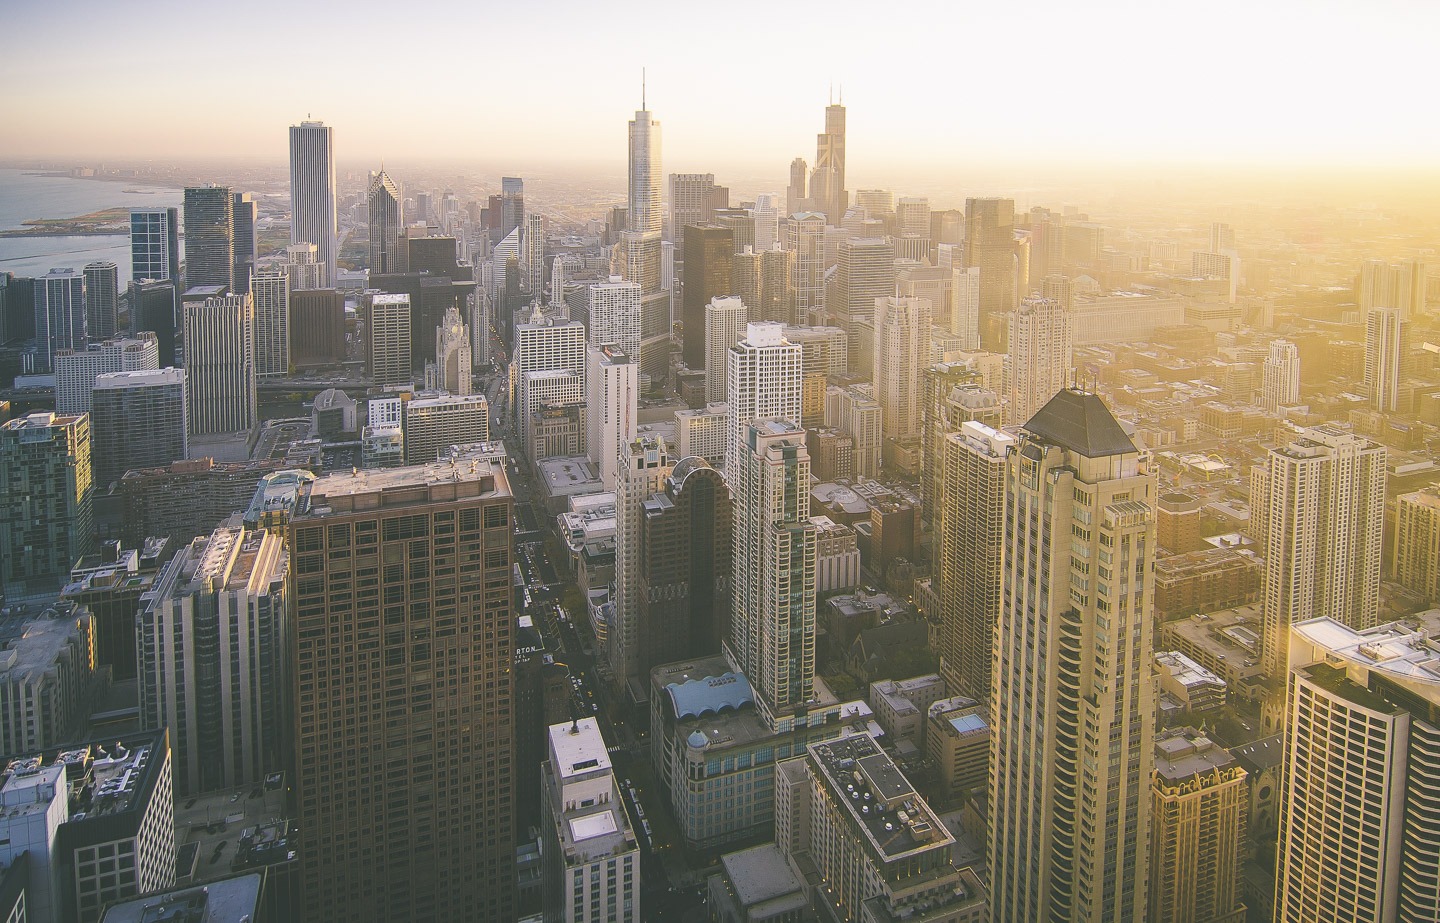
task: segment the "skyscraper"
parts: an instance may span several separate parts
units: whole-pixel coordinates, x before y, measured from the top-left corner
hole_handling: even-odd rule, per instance
[[[759,305],[755,308],[758,320],[772,321],[787,324],[797,322],[792,295],[792,279],[796,256],[794,251],[782,248],[778,242],[774,248],[764,251],[761,255],[761,293]]]
[[[1029,297],[1010,315],[1008,340],[1010,373],[1008,422],[1021,426],[1057,393],[1067,386],[1073,365],[1071,323],[1069,314],[1059,302],[1039,297]]]
[[[642,660],[642,637],[640,621],[647,602],[642,593],[641,570],[644,562],[641,530],[646,513],[642,504],[663,486],[664,480],[671,472],[673,464],[664,439],[652,434],[644,434],[627,443],[619,460],[616,484],[616,502],[615,617],[608,633],[608,655],[615,681],[628,698],[634,695],[630,687],[657,663]]]
[[[366,297],[369,307],[367,321],[368,339],[367,364],[370,377],[379,385],[413,385],[411,358],[411,304],[409,295],[377,293]]]
[[[730,229],[716,225],[695,225],[685,229],[685,254],[681,317],[683,323],[682,358],[689,369],[698,370],[707,368],[705,328],[706,309],[714,298],[732,294],[733,254],[733,236]]]
[[[0,424],[0,512],[6,525],[0,532],[0,579],[8,599],[20,599],[34,592],[55,592],[64,584],[74,563],[89,551],[94,539],[91,427],[88,414],[65,416],[38,411]]]
[[[296,813],[305,919],[318,922],[408,919],[510,919],[514,918],[513,738],[512,496],[502,467],[489,461],[464,461],[336,474],[314,481],[289,526],[289,593],[295,620],[287,656],[295,666],[293,716]]]
[[[959,431],[944,435],[938,464],[941,493],[930,502],[935,509],[937,591],[941,601],[940,630],[941,674],[949,691],[987,702],[990,692],[995,622],[1001,599],[1001,556],[1004,540],[1005,479],[1009,453],[1016,444],[1015,438],[980,422],[963,422]]]
[[[662,194],[661,125],[646,108],[641,108],[629,124],[627,230],[623,233],[613,261],[617,274],[641,286],[641,341],[638,353],[641,373],[659,382],[667,379],[670,336],[670,300],[662,285]]]
[[[1360,630],[1326,617],[1294,623],[1288,631],[1288,710],[1281,777],[1274,916],[1276,923],[1336,923],[1363,920],[1436,920],[1440,897],[1440,848],[1434,836],[1440,792],[1434,757],[1440,750],[1440,732],[1435,719],[1440,703],[1440,646],[1426,633],[1395,623]]]
[[[132,272],[131,280],[138,281],[143,279],[168,280],[178,286],[181,278],[181,259],[179,245],[179,209],[169,208],[131,208],[130,213],[130,233]]]
[[[84,280],[81,273],[69,268],[55,268],[34,282],[34,308],[35,336],[41,359],[46,369],[53,368],[54,354],[60,350],[83,350],[87,340],[87,324],[84,295]]]
[[[436,353],[437,387],[456,396],[464,396],[471,393],[473,385],[471,342],[468,328],[463,322],[457,309],[452,306],[447,309],[443,322],[436,330]]]
[[[1359,281],[1358,300],[1362,313],[1377,308],[1392,308],[1398,310],[1403,321],[1413,321],[1423,313],[1426,305],[1427,267],[1423,260],[1411,260],[1392,265],[1380,260],[1366,260],[1362,265]]]
[[[253,272],[250,285],[255,309],[254,354],[257,375],[261,377],[280,377],[288,374],[290,366],[290,294],[289,277],[282,266]]]
[[[1407,325],[1401,310],[1394,308],[1375,308],[1366,313],[1366,323],[1364,380],[1372,408],[1384,412],[1395,412],[1399,407],[1399,394],[1406,356]]]
[[[92,391],[97,376],[104,373],[159,368],[159,352],[157,339],[146,331],[135,338],[115,338],[99,343],[92,343],[79,350],[63,350],[56,353],[54,361],[56,410],[60,413],[70,415],[87,412],[92,409]]]
[[[980,349],[981,342],[980,323],[980,268],[955,265],[952,269],[951,310],[947,326],[951,333],[959,337],[962,349],[973,351]]]
[[[325,364],[345,361],[346,353],[344,295],[333,289],[315,289],[311,290],[291,290],[291,358],[296,365]]]
[[[638,357],[641,343],[641,289],[638,283],[623,280],[618,276],[611,276],[607,282],[595,283],[587,288],[589,342],[594,346],[613,342],[629,357]]]
[[[498,237],[502,239],[517,229],[521,229],[525,219],[524,194],[523,178],[518,177],[502,177],[501,183],[502,189],[500,199],[501,211]],[[420,218],[425,219],[425,215],[421,213]]]
[[[1139,923],[1146,914],[1150,834],[1149,789],[1153,761],[1152,608],[1155,479],[1140,466],[1139,453],[1097,395],[1064,389],[1030,419],[1007,465],[1002,586],[990,704],[992,737],[988,861],[991,877],[991,921],[1105,921]]]
[[[748,322],[748,307],[739,297],[715,297],[706,305],[704,313],[704,327],[706,387],[706,403],[718,403],[727,399],[726,381],[728,351],[745,335]]]
[[[813,209],[824,213],[829,224],[838,226],[848,206],[849,194],[846,188],[846,108],[841,104],[832,103],[825,109],[825,130],[817,135],[817,151],[815,167],[811,174],[809,195]]]
[[[789,169],[789,180],[786,191],[785,212],[789,216],[813,209],[807,197],[808,181],[808,166],[805,160],[799,156],[792,160]]]
[[[1299,431],[1290,443],[1270,449],[1264,462],[1253,469],[1251,477],[1251,525],[1265,562],[1262,603],[1264,626],[1261,641],[1261,662],[1268,676],[1280,678],[1286,669],[1287,634],[1291,625],[1324,614],[1360,630],[1374,626],[1378,621],[1386,470],[1386,449],[1362,437],[1328,424]]]
[[[277,267],[283,269],[288,275],[290,292],[321,289],[321,266],[317,261],[317,247],[312,243],[301,243],[288,246]]]
[[[882,406],[882,425],[885,438],[894,438],[916,434],[920,429],[921,373],[928,363],[930,347],[931,301],[925,298],[902,298],[893,296],[875,298],[873,302],[875,339],[872,371],[875,396]]]
[[[403,451],[406,464],[425,464],[446,457],[451,446],[487,442],[490,438],[490,413],[487,397],[481,393],[464,396],[444,395],[412,398],[403,402]]]
[[[332,287],[335,283],[338,255],[333,130],[319,121],[305,121],[289,128],[290,158],[290,184],[292,211],[291,243],[309,242],[316,245],[318,252],[317,261],[322,267],[320,287]]]
[[[188,456],[188,407],[186,373],[184,369],[166,369],[110,372],[96,376],[92,396],[92,432],[94,481],[105,488],[133,468],[161,468]]]
[[[233,220],[234,260],[233,274],[234,286],[237,291],[249,290],[251,276],[255,266],[257,255],[256,224],[258,216],[257,207],[250,193],[234,192],[232,206]]]
[[[1420,595],[1431,605],[1440,605],[1440,487],[1434,486],[1397,496],[1394,537],[1394,579],[1408,589]]]
[[[148,330],[154,333],[159,351],[159,367],[170,367],[176,364],[176,340],[177,294],[175,283],[168,280],[131,281],[128,294],[130,305],[130,330],[132,337]]]
[[[750,680],[760,718],[771,731],[788,731],[815,696],[816,525],[810,520],[810,462],[803,428],[786,419],[763,418],[746,422],[729,471],[734,503],[732,608],[730,631],[725,645],[726,657]]]
[[[852,357],[861,353],[857,324],[875,319],[877,299],[895,295],[895,250],[890,238],[846,238],[839,243],[835,291],[837,303],[826,305],[830,324],[846,330],[849,338]]]
[[[1014,309],[1017,302],[1014,233],[1014,202],[1010,199],[988,198],[971,198],[966,200],[966,266],[980,268],[980,305],[979,328],[982,347],[996,351],[1003,351],[1001,340],[1005,333],[1000,316]]]
[[[825,216],[815,212],[804,212],[792,215],[784,224],[784,248],[793,253],[790,302],[794,316],[789,322],[801,325],[824,325],[826,304],[825,291]]]
[[[1195,728],[1178,728],[1158,735],[1155,741],[1155,766],[1151,789],[1152,840],[1150,854],[1151,876],[1147,923],[1243,923],[1247,915],[1241,899],[1241,874],[1250,796],[1246,770],[1225,750]]]
[[[118,296],[118,266],[111,261],[95,261],[84,266],[85,307],[87,322],[87,336],[91,339],[101,340],[113,337],[117,332]]]
[[[224,525],[180,550],[159,575],[140,607],[137,646],[140,652],[140,711],[142,723],[148,729],[169,728],[173,748],[175,792],[182,795],[261,785],[268,774],[285,767],[292,672],[286,658],[290,620],[285,586],[289,560],[283,534]]]
[[[787,339],[781,324],[751,322],[746,325],[744,338],[728,349],[727,396],[728,427],[726,457],[726,473],[735,476],[747,426],[754,421],[764,419],[800,421],[803,371],[803,353],[801,347]]]
[[[1261,399],[1262,406],[1270,413],[1277,413],[1281,407],[1292,406],[1300,401],[1300,357],[1296,345],[1284,339],[1270,341],[1268,355],[1264,363]]]
[[[527,450],[533,449],[529,439],[530,421],[544,404],[583,405],[586,400],[585,378],[586,370],[586,330],[579,321],[556,323],[540,317],[529,323],[516,325],[514,350],[511,362],[512,406],[521,441]]]
[[[525,216],[525,222],[522,246],[522,271],[525,276],[525,291],[534,299],[542,299],[545,275],[544,268],[545,245],[544,222],[540,214],[533,212]]]
[[[622,453],[635,440],[638,421],[638,368],[626,353],[615,344],[592,345],[586,347],[587,367],[586,378],[588,393],[586,405],[587,454],[596,467],[605,490],[615,491]]]
[[[403,195],[398,187],[382,168],[378,174],[373,174],[368,191],[369,272],[379,274],[402,272],[400,251],[403,246],[404,215],[403,210]]]
[[[252,295],[247,293],[187,302],[183,305],[185,345],[190,407],[189,414],[192,436],[248,431],[256,422],[257,384],[254,351],[254,304]]]
[[[222,286],[228,291],[236,290],[237,282],[234,277],[235,255],[234,199],[230,188],[212,185],[186,188],[184,192],[184,222],[185,288],[201,286]]]
[[[708,174],[669,174],[669,198],[664,230],[666,239],[674,241],[679,251],[683,252],[685,228],[692,225],[708,225],[713,223],[715,211],[715,176]]]

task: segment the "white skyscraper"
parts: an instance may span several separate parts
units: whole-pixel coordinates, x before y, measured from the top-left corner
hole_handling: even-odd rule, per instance
[[[543,403],[559,402],[568,404],[585,402],[586,345],[584,325],[577,321],[557,323],[537,317],[530,323],[515,325],[515,350],[509,367],[517,432],[528,451],[527,423]]]
[[[780,243],[780,234],[779,225],[784,202],[782,197],[775,193],[762,193],[757,195],[755,205],[750,211],[755,227],[755,239],[753,248],[756,253],[768,251]]]
[[[629,124],[628,173],[628,225],[612,255],[612,272],[641,286],[641,340],[638,350],[628,353],[637,359],[643,373],[656,381],[667,378],[670,335],[670,296],[662,276],[663,185],[660,122],[652,118],[642,100],[642,107]]]
[[[1268,412],[1275,413],[1282,407],[1293,406],[1299,402],[1300,392],[1300,358],[1296,345],[1284,339],[1272,340],[1269,346],[1269,354],[1265,361],[1263,373],[1262,404]]]
[[[1407,325],[1402,310],[1395,308],[1374,308],[1366,313],[1366,333],[1364,379],[1372,407],[1382,412],[1396,412],[1399,402],[1399,392],[1405,358]]]
[[[610,276],[608,281],[589,286],[587,295],[589,342],[593,345],[615,343],[627,356],[638,357],[641,341],[641,317],[642,295],[639,283],[623,281],[619,276]]]
[[[377,385],[409,385],[413,383],[412,364],[412,314],[409,294],[367,293],[368,372]]]
[[[645,666],[641,657],[640,619],[643,603],[641,536],[645,512],[643,505],[653,494],[663,490],[665,480],[672,473],[674,460],[664,439],[647,432],[625,444],[618,466],[616,485],[615,615],[608,634],[609,662],[617,683],[622,685],[641,680]]]
[[[728,349],[727,398],[729,418],[726,459],[727,472],[733,472],[736,458],[744,442],[745,429],[751,422],[763,419],[800,420],[803,371],[803,353],[801,347],[785,338],[781,323],[747,323],[744,338]]]
[[[951,310],[947,325],[950,332],[961,338],[962,350],[978,350],[980,346],[979,320],[980,316],[980,267],[965,267],[959,264],[952,266]]]
[[[256,422],[257,383],[254,353],[254,307],[252,294],[247,293],[187,302],[183,305],[183,330],[190,405],[189,416],[192,436],[248,431]]]
[[[525,276],[524,289],[533,299],[540,299],[543,293],[545,244],[544,221],[540,214],[532,212],[526,215],[522,246],[521,267]]]
[[[125,371],[154,370],[159,368],[159,353],[158,342],[153,332],[144,331],[134,338],[113,338],[97,344],[93,343],[76,350],[61,350],[55,354],[54,361],[56,411],[61,414],[72,415],[88,412],[92,409],[92,392],[96,377],[102,374]]]
[[[1359,630],[1371,627],[1378,622],[1386,474],[1386,449],[1364,438],[1328,424],[1303,430],[1289,443],[1269,450],[1266,460],[1251,471],[1251,526],[1265,564],[1262,592],[1263,631],[1261,649],[1262,664],[1268,676],[1284,676],[1288,629],[1292,624],[1319,616],[1331,616]]]
[[[312,243],[306,242],[289,246],[277,267],[284,270],[288,277],[290,291],[294,291],[319,289],[324,287],[321,283],[322,266],[317,262],[318,248]]]
[[[1440,822],[1440,728],[1435,717],[1440,706],[1440,645],[1426,633],[1395,622],[1361,631],[1326,617],[1295,623],[1288,632],[1288,698],[1279,805],[1274,917],[1275,923],[1352,923],[1356,921],[1434,921],[1440,918],[1440,842],[1434,834]]]
[[[463,396],[471,394],[473,375],[470,333],[454,306],[448,308],[440,324],[436,329],[436,384],[438,388],[456,396]]]
[[[131,208],[130,213],[130,233],[132,272],[131,279],[137,281],[142,279],[169,280],[179,285],[181,257],[180,259],[178,209],[171,207],[156,208]]]
[[[254,297],[255,315],[255,358],[257,374],[261,377],[279,377],[289,374],[290,356],[290,335],[289,274],[281,267],[254,271],[251,277],[251,290]]]
[[[903,298],[890,296],[874,299],[874,342],[873,375],[874,393],[882,408],[882,425],[885,438],[894,438],[918,433],[920,425],[921,376],[923,368],[928,367],[931,321],[931,301],[925,298]]]
[[[1376,308],[1393,308],[1399,311],[1403,321],[1416,320],[1426,307],[1427,267],[1423,260],[1412,260],[1394,265],[1388,264],[1381,260],[1367,260],[1362,265],[1359,289],[1359,301],[1361,312],[1367,312]]]
[[[705,309],[705,339],[706,403],[724,402],[727,397],[726,380],[728,350],[744,336],[748,320],[748,308],[739,297],[721,296],[712,299]]]
[[[586,413],[587,429],[587,454],[598,470],[606,491],[615,491],[621,451],[636,438],[638,414],[638,367],[623,350],[614,345],[588,345],[586,379],[588,394]]]
[[[57,350],[80,350],[85,347],[88,335],[82,272],[69,268],[56,268],[34,281],[35,338],[46,368],[52,368],[53,356]]]
[[[322,267],[321,287],[331,287],[335,284],[338,254],[333,129],[317,121],[306,121],[289,129],[290,151],[290,182],[292,209],[291,243],[309,242],[317,245],[318,262]]]
[[[1058,301],[1030,296],[1011,314],[1008,344],[1010,352],[1009,375],[1010,381],[1008,422],[1021,426],[1057,393],[1066,387],[1073,364],[1070,317]]]
[[[1067,389],[1059,392],[1027,422],[1020,444],[1008,454],[1000,605],[995,634],[991,695],[990,832],[988,842],[992,922],[1141,923],[1146,913],[1154,723],[1152,629],[1155,477],[1141,468],[1138,451],[1097,395]]]
[[[732,607],[731,630],[724,647],[731,663],[750,680],[761,719],[771,731],[788,731],[796,720],[795,712],[814,699],[816,622],[815,613],[817,527],[810,519],[810,465],[804,429],[786,419],[762,418],[746,422],[727,474],[734,502]]]

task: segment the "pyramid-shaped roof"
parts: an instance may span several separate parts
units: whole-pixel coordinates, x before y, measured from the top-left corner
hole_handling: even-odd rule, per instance
[[[1136,447],[1101,399],[1096,394],[1068,388],[1059,392],[1022,427],[1035,437],[1071,450],[1088,458],[1093,458],[1137,452]]]

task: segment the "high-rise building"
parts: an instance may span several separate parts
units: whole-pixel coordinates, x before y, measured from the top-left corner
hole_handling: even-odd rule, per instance
[[[153,333],[145,332],[134,338],[113,338],[100,343],[91,343],[75,350],[60,350],[54,357],[56,411],[61,414],[72,415],[88,412],[92,407],[92,393],[97,375],[120,371],[151,370],[159,368],[159,345]]]
[[[343,362],[347,355],[344,295],[333,289],[291,290],[290,297],[290,339],[291,361],[299,366]]]
[[[755,230],[754,251],[760,253],[771,249],[780,243],[779,225],[783,203],[777,193],[762,193],[756,196],[755,204],[749,211]]]
[[[1394,541],[1394,579],[1403,586],[1425,598],[1431,606],[1440,605],[1440,487],[1432,486],[1423,490],[1400,495],[1396,501]]]
[[[789,181],[787,187],[785,205],[785,214],[793,215],[803,211],[810,211],[812,207],[807,196],[808,182],[808,165],[802,157],[797,157],[792,160],[789,169]]]
[[[1421,260],[1412,260],[1393,265],[1388,264],[1381,260],[1366,260],[1362,265],[1359,280],[1358,302],[1362,313],[1378,308],[1392,308],[1398,310],[1403,321],[1414,321],[1425,311],[1428,279],[1426,264]]]
[[[543,295],[544,279],[545,236],[543,216],[532,212],[526,216],[522,244],[521,268],[525,278],[524,290],[534,299],[541,299]]]
[[[1384,448],[1356,434],[1328,425],[1301,430],[1290,443],[1270,449],[1264,462],[1253,469],[1251,479],[1252,530],[1265,563],[1262,603],[1264,626],[1261,641],[1261,663],[1268,676],[1278,678],[1284,675],[1289,626],[1324,614],[1360,630],[1374,626],[1378,621],[1387,453]]]
[[[1156,737],[1151,796],[1152,831],[1148,923],[1244,923],[1247,908],[1241,901],[1241,874],[1246,837],[1249,794],[1246,771],[1227,751],[1195,729],[1186,727],[1166,731]]]
[[[368,368],[371,378],[379,385],[408,385],[413,383],[411,360],[411,300],[409,295],[374,293],[366,296],[369,308],[367,320],[368,344]]]
[[[227,292],[236,290],[239,283],[234,277],[235,253],[234,199],[230,188],[211,184],[203,187],[189,187],[184,190],[184,275],[186,288],[202,286],[222,286]]]
[[[792,300],[793,274],[796,256],[794,251],[782,248],[778,242],[775,247],[761,253],[760,301],[756,309],[757,319],[789,324],[796,322],[796,314]]]
[[[615,344],[592,345],[586,348],[587,364],[586,378],[588,393],[586,408],[587,436],[586,440],[587,454],[596,467],[605,491],[615,491],[622,453],[635,440],[638,423],[638,368],[626,353]]]
[[[615,681],[628,697],[639,697],[631,689],[637,678],[646,675],[655,662],[644,663],[641,656],[642,646],[640,619],[647,602],[642,595],[641,576],[644,548],[641,531],[645,515],[644,502],[661,489],[673,466],[665,441],[659,436],[645,433],[627,444],[621,457],[616,483],[615,619],[608,632],[608,657]]]
[[[874,319],[877,299],[895,295],[895,249],[890,238],[846,238],[839,243],[834,304],[827,302],[827,313],[830,324],[846,330],[851,340],[850,344],[852,355],[859,351],[857,324]]]
[[[726,457],[726,473],[735,473],[738,456],[744,444],[746,427],[754,421],[771,418],[798,422],[800,418],[803,368],[802,348],[786,339],[782,325],[774,323],[747,323],[744,338],[729,348],[727,376],[728,429]]]
[[[402,239],[404,226],[404,195],[382,167],[380,172],[372,175],[368,192],[369,272],[379,274],[392,273],[402,271],[400,252],[404,244]]]
[[[982,344],[986,349],[1003,351],[1001,340],[1005,333],[1000,317],[1015,308],[1017,303],[1014,231],[1014,202],[1010,199],[986,198],[971,198],[966,200],[966,267],[980,268],[979,330]]]
[[[763,256],[753,246],[745,245],[732,255],[732,274],[730,293],[741,299],[749,309],[755,311],[758,320],[762,302],[763,272]]]
[[[973,420],[962,424],[959,431],[944,435],[938,463],[941,494],[934,499],[937,593],[941,601],[940,628],[941,674],[949,691],[985,701],[989,700],[995,620],[1001,602],[1001,555],[1004,542],[1005,479],[1009,453],[1016,445],[1015,437]]]
[[[1323,617],[1296,623],[1288,631],[1288,710],[1281,773],[1274,914],[1277,923],[1335,923],[1362,920],[1434,920],[1440,903],[1440,849],[1433,834],[1440,786],[1434,763],[1440,740],[1435,718],[1440,701],[1439,645],[1423,631],[1415,631],[1399,623],[1360,629]]]
[[[1151,673],[1155,478],[1141,467],[1138,451],[1097,395],[1063,389],[1029,420],[1007,466],[1002,584],[990,703],[992,736],[988,865],[991,876],[991,920],[1110,921],[1134,923],[1145,919],[1149,878],[1150,796],[1155,711]]]
[[[664,229],[665,238],[674,242],[679,252],[684,252],[685,229],[692,225],[700,226],[713,224],[716,204],[715,199],[716,187],[714,174],[669,174],[669,198]]]
[[[809,457],[803,428],[787,419],[761,418],[747,421],[728,468],[734,503],[732,606],[730,630],[725,642],[726,657],[750,680],[761,721],[772,731],[788,730],[815,697],[816,637],[816,526],[810,519]]]
[[[36,342],[44,368],[51,370],[55,353],[60,350],[83,350],[88,338],[84,293],[84,279],[81,273],[69,268],[54,268],[42,277],[36,279],[34,285],[34,318]]]
[[[285,588],[289,559],[283,534],[225,524],[178,551],[156,580],[139,609],[140,711],[143,726],[152,729],[168,728],[174,750],[174,787],[182,795],[255,786],[285,767],[292,672],[286,659],[290,620]]]
[[[468,327],[463,322],[457,309],[452,306],[447,309],[443,322],[436,330],[436,387],[453,395],[463,396],[471,393],[473,386],[471,343]]]
[[[512,919],[515,911],[513,739],[512,495],[502,467],[490,461],[461,461],[329,475],[314,482],[289,525],[289,587],[294,624],[287,656],[295,666],[294,781],[305,919],[318,922],[408,919]]]
[[[708,404],[703,408],[676,411],[676,456],[682,460],[693,456],[704,459],[713,466],[721,466],[725,463],[728,416],[728,405],[723,403]]]
[[[610,276],[608,281],[593,284],[587,289],[589,341],[591,345],[614,343],[628,356],[638,357],[641,343],[641,327],[642,293],[638,282],[623,281],[619,276]]]
[[[949,331],[959,337],[961,349],[980,350],[980,267],[967,267],[956,265],[952,267],[951,308],[948,325]]]
[[[181,254],[179,244],[179,210],[172,207],[160,208],[134,208],[130,209],[131,280],[167,280],[178,286],[181,280]]]
[[[148,330],[155,335],[159,353],[159,367],[170,367],[176,365],[176,323],[178,300],[175,284],[167,280],[143,280],[130,283],[128,294],[130,306],[130,333],[133,338]]]
[[[6,660],[0,664],[0,745],[8,755],[49,746],[72,739],[86,728],[92,705],[92,689],[95,683],[95,618],[82,607],[66,611],[50,608],[31,619],[16,618],[10,623],[15,634],[8,643]]]
[[[92,339],[108,339],[117,333],[118,298],[118,266],[112,261],[96,261],[86,265],[83,271],[87,328],[87,336]]]
[[[318,248],[313,243],[303,242],[288,246],[278,266],[286,272],[292,293],[296,291],[322,289],[321,276],[323,267],[317,261]]]
[[[254,354],[254,305],[252,296],[248,293],[186,302],[184,306],[184,337],[190,406],[189,415],[192,436],[247,431],[256,423],[257,401],[257,381]]]
[[[305,121],[289,128],[290,162],[290,187],[292,208],[291,243],[311,242],[317,246],[317,263],[322,267],[320,287],[334,287],[336,277],[338,252],[333,129],[318,121]]]
[[[875,337],[873,367],[874,393],[882,408],[882,425],[885,438],[898,438],[918,433],[920,428],[921,371],[928,365],[931,329],[931,301],[926,298],[892,296],[875,298],[873,302]]]
[[[502,189],[500,199],[500,224],[498,237],[502,239],[518,229],[522,229],[525,218],[523,177],[502,177],[501,184]],[[426,217],[422,211],[421,220]]]
[[[186,370],[168,367],[164,369],[104,373],[95,377],[92,395],[92,453],[95,482],[104,488],[132,469],[164,466],[188,456],[188,408]]]
[[[1284,338],[1270,341],[1268,355],[1265,361],[1261,397],[1262,406],[1270,413],[1277,413],[1280,408],[1292,406],[1300,401],[1300,359],[1298,347]]]
[[[512,407],[515,413],[517,430],[522,434],[522,444],[530,448],[525,438],[527,423],[545,402],[558,402],[569,404],[585,404],[586,332],[584,325],[576,321],[557,323],[537,315],[530,323],[517,325],[515,329],[515,345],[510,367],[513,392]],[[545,373],[559,373],[559,376],[534,377]]]
[[[694,370],[707,369],[705,311],[713,299],[732,294],[734,245],[732,230],[718,225],[693,225],[685,229],[683,286],[682,291],[682,357],[687,367]]]
[[[547,757],[542,769],[542,890],[545,906],[544,919],[556,923],[638,923],[641,919],[641,864],[637,838],[616,781],[607,745],[594,718],[588,717],[549,726]]]
[[[824,426],[838,430],[852,440],[852,455],[855,474],[870,478],[879,477],[882,457],[882,412],[880,403],[875,399],[872,384],[865,383],[847,386],[830,385],[826,387]]]
[[[450,446],[485,442],[490,439],[490,418],[488,400],[484,394],[473,394],[468,396],[442,395],[417,397],[403,403],[403,439],[405,463],[411,465],[431,463],[447,456]]]
[[[1021,426],[1056,394],[1068,385],[1073,362],[1071,326],[1070,316],[1059,302],[1039,297],[1027,297],[1010,316],[1008,341],[1009,347],[1009,392],[1008,423]]]
[[[726,378],[728,350],[744,337],[748,322],[748,306],[739,297],[714,297],[704,308],[704,331],[706,387],[706,403],[717,403],[727,400]]]
[[[257,256],[256,224],[258,219],[257,206],[250,193],[234,192],[232,205],[234,253],[234,265],[232,274],[235,290],[240,291],[248,290],[250,284],[251,275],[254,270]]]
[[[1367,312],[1364,370],[1364,382],[1373,408],[1382,412],[1395,412],[1399,407],[1399,395],[1406,355],[1408,327],[1400,310],[1393,308],[1376,308]]]
[[[823,213],[829,224],[838,226],[849,204],[849,194],[846,188],[846,108],[841,104],[830,103],[825,110],[825,130],[817,135],[817,151],[815,167],[810,176],[809,196],[812,208]]]
[[[638,356],[641,373],[656,381],[664,381],[668,375],[671,315],[670,298],[663,281],[661,125],[644,106],[629,124],[627,227],[612,259],[612,272],[641,286],[641,340],[639,350],[628,354]]]
[[[793,316],[786,321],[797,325],[826,325],[825,260],[825,215],[814,212],[794,213],[784,224],[784,249],[793,253],[789,301]]]
[[[280,267],[252,272],[250,286],[253,297],[255,314],[254,349],[256,372],[260,377],[281,377],[289,374],[291,362],[290,349],[291,326],[290,321],[290,290],[288,274]]]
[[[37,411],[0,424],[0,508],[6,526],[0,530],[0,579],[8,599],[14,600],[33,592],[54,592],[64,584],[74,563],[91,549],[94,539],[91,419],[85,414],[67,416]]]

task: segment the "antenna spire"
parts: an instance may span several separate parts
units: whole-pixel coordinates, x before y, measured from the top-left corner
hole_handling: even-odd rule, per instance
[[[646,99],[646,69],[642,66],[642,111],[648,111]]]
[[[833,80],[829,86],[827,105],[830,105],[834,103],[834,85]]]

